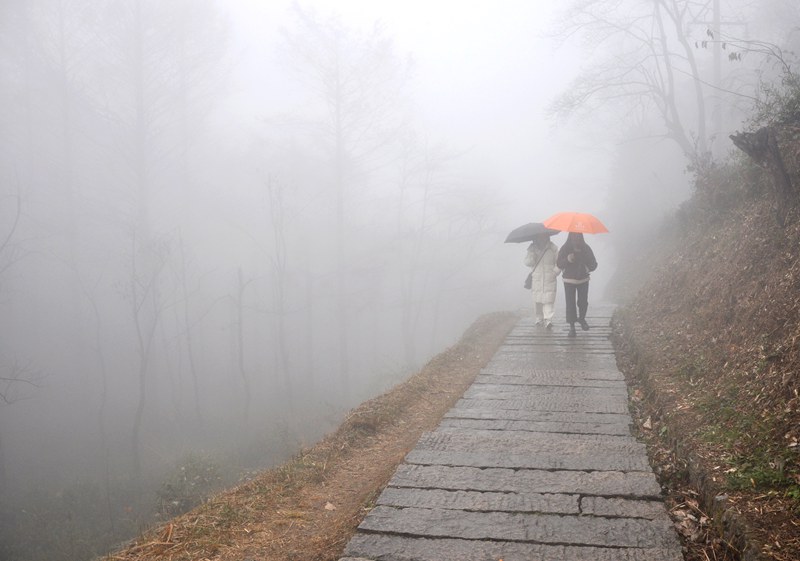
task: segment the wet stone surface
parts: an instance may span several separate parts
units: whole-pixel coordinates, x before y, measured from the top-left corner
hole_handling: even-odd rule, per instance
[[[620,518],[588,516],[567,516],[544,513],[529,514],[525,513],[457,511],[445,509],[399,508],[375,506],[360,526],[360,530],[432,537],[448,537],[478,540],[497,540],[536,543],[563,544],[578,541],[583,545],[647,548],[668,547],[677,541],[669,521],[654,521],[637,518]]]
[[[473,384],[464,394],[464,399],[511,399],[518,397],[538,396],[565,397],[577,396],[603,399],[617,397],[627,398],[627,389],[623,384],[612,387],[582,386],[576,385],[559,386],[551,385],[513,385],[487,384]]]
[[[491,512],[515,512],[563,514],[580,514],[580,495],[548,494],[524,492],[490,492],[457,490],[397,488],[389,487],[383,491],[376,502],[377,505],[390,506],[403,508],[414,507]]]
[[[551,386],[555,388],[575,387],[584,388],[626,388],[624,380],[620,380],[597,377],[581,376],[576,374],[560,376],[556,373],[552,374],[538,374],[534,373],[528,374],[507,375],[483,373],[475,381],[476,389],[480,389],[483,384],[490,384],[508,386],[512,386],[516,388],[504,388],[508,391],[524,386],[535,388]],[[596,373],[600,375],[605,375],[605,373]]]
[[[592,434],[629,435],[629,426],[625,424],[574,422],[575,423],[517,420],[461,418],[444,418],[439,426],[468,429],[504,430],[577,434]]]
[[[390,481],[389,487],[407,487],[411,488],[516,492],[529,492],[575,494],[596,496],[656,499],[660,498],[660,489],[653,474],[648,472],[591,471],[519,470],[500,468],[482,468],[401,464]]]
[[[496,408],[460,407],[456,406],[445,415],[446,419],[464,418],[496,420],[519,420],[545,422],[567,423],[623,424],[627,425],[631,422],[628,413],[613,414],[569,411],[536,411],[515,409],[509,410],[500,410]]]
[[[503,410],[507,409],[531,411],[531,410],[556,412],[605,413],[627,414],[627,396],[611,396],[607,399],[602,400],[592,396],[574,395],[563,396],[543,395],[517,398],[503,399],[499,398],[493,399],[473,399],[463,398],[456,403],[456,408],[489,408]]]
[[[535,327],[529,319],[521,320],[476,380],[435,431],[425,433],[400,466],[346,548],[344,561],[485,561],[491,559],[509,561],[679,561],[683,554],[660,497],[660,489],[648,464],[644,446],[630,436],[627,393],[621,373],[617,370],[609,335],[610,308],[595,307],[588,320],[593,329],[570,338],[564,325],[550,331]]]
[[[480,541],[453,539],[407,537],[384,534],[370,534],[362,533],[355,536],[348,546],[348,553],[354,557],[345,558],[341,561],[440,561],[445,560],[476,561],[498,560],[509,561],[676,561],[682,558],[676,556],[673,548],[656,549],[652,548],[601,548],[588,546],[550,545],[501,541]]]

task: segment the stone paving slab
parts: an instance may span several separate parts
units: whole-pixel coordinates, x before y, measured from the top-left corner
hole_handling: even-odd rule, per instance
[[[425,489],[389,486],[383,491],[376,501],[376,505],[405,508],[412,507],[435,509],[466,510],[476,512],[485,511],[588,515],[608,517],[624,517],[668,521],[668,517],[661,501],[608,497],[586,496],[576,494],[534,493],[528,491],[518,492],[467,491],[461,490]]]
[[[495,364],[490,363],[482,369],[479,376],[506,377],[516,379],[549,382],[555,382],[563,380],[607,380],[624,381],[624,376],[617,370],[593,370],[589,371],[577,370],[558,370],[538,368],[526,363],[515,369],[507,365]]]
[[[620,452],[613,456],[601,446],[587,447],[577,451],[550,446],[546,451],[536,452],[536,456],[532,457],[525,453],[509,452],[498,453],[433,451],[427,450],[412,450],[407,456],[405,462],[414,464],[477,467],[500,467],[514,469],[564,470],[599,470],[642,471],[648,468],[647,457],[641,458],[633,456],[623,456],[624,452]]]
[[[572,434],[600,434],[626,436],[630,434],[630,428],[628,424],[590,423],[576,423],[491,419],[458,418],[444,418],[440,424],[441,427],[491,430],[506,430],[536,432]]]
[[[518,493],[510,492],[497,492],[432,489],[417,489],[397,487],[387,487],[376,501],[377,505],[405,508],[410,507],[418,507],[432,509],[445,509],[454,510],[541,513],[577,515],[581,513],[580,506],[581,496],[573,494],[551,494],[534,493],[526,491]]]
[[[499,354],[512,349],[522,350],[528,352],[539,352],[543,351],[558,352],[570,352],[576,349],[597,349],[605,353],[614,351],[603,345],[603,342],[607,339],[611,331],[594,330],[581,333],[582,337],[569,337],[566,332],[555,332],[548,335],[547,339],[536,337],[540,334],[534,330],[527,333],[513,333],[509,335],[499,349]],[[559,346],[552,346],[553,342],[563,343]]]
[[[520,431],[493,431],[489,430],[440,428],[435,431],[423,434],[416,446],[406,457],[406,463],[437,465],[571,470],[649,471],[645,445],[636,441],[633,437],[595,434],[535,433]]]
[[[543,434],[509,430],[499,434],[487,430],[473,429],[460,430],[441,426],[433,431],[423,433],[416,446],[416,450],[457,451],[477,451],[486,453],[516,450],[521,453],[527,453],[529,448],[535,451],[545,451],[551,448],[556,448],[566,453],[565,447],[578,449],[601,446],[611,453],[638,453],[646,451],[646,446],[631,435],[617,436],[590,434]]]
[[[614,517],[621,517],[644,518],[652,520],[661,520],[669,522],[669,517],[661,500],[635,500],[620,498],[612,498],[589,496],[582,496],[579,502],[580,514],[587,515]]]
[[[504,352],[511,350],[522,350],[526,352],[571,352],[577,349],[596,349],[604,353],[614,352],[603,344],[606,338],[611,334],[611,330],[603,332],[594,330],[588,333],[582,333],[582,338],[569,337],[566,332],[550,334],[547,339],[539,338],[532,338],[538,335],[535,331],[530,333],[512,333],[499,348],[500,356]],[[562,342],[562,346],[553,346],[552,342]]]
[[[579,387],[618,388],[626,389],[627,387],[624,380],[618,380],[582,378],[575,376],[532,376],[489,374],[482,374],[477,377],[474,383],[477,385],[494,384],[508,386],[530,386]]]
[[[522,354],[529,355],[543,355],[556,353],[565,356],[572,354],[576,351],[585,352],[589,354],[609,356],[614,354],[613,350],[609,349],[603,345],[603,339],[598,337],[596,340],[586,341],[579,344],[573,343],[570,338],[566,338],[562,347],[554,347],[550,344],[541,343],[537,345],[526,345],[522,340],[516,345],[510,345],[506,347],[501,347],[498,352],[498,358],[502,358],[506,355],[517,355]]]
[[[518,409],[505,409],[460,407],[456,406],[445,414],[445,418],[485,419],[508,420],[519,420],[560,423],[617,424],[624,424],[628,425],[632,422],[628,413],[608,413],[561,411],[542,411]]]
[[[508,363],[508,372],[531,367],[531,362],[535,361],[537,368],[550,369],[558,369],[597,370],[604,371],[616,369],[616,360],[613,354],[589,356],[585,354],[581,356],[574,356],[564,353],[548,353],[534,354],[510,353],[505,359]]]
[[[570,396],[546,395],[535,395],[524,398],[504,399],[479,399],[463,398],[457,402],[456,407],[462,409],[496,408],[506,410],[526,410],[562,412],[600,413],[628,414],[627,396],[614,396],[614,399],[599,400],[593,397],[580,395]]]
[[[394,534],[479,540],[497,540],[560,545],[564,544],[643,549],[671,547],[678,544],[677,536],[668,521],[654,521],[636,518],[617,518],[498,512],[455,511],[446,509],[400,508],[377,506],[369,512],[359,528],[364,531],[381,532]]]
[[[350,556],[340,561],[441,561],[445,560],[472,561],[496,561],[500,559],[504,561],[680,561],[684,558],[672,548],[654,548],[648,549],[626,548],[606,548],[559,545],[548,545],[499,541],[481,541],[454,539],[415,538],[381,534],[357,534],[348,545],[347,552]]]
[[[681,547],[661,499],[661,490],[648,464],[645,447],[631,436],[627,391],[609,340],[610,309],[593,305],[592,329],[569,338],[563,325],[551,331],[535,327],[530,319],[521,319],[469,389],[432,432],[425,433],[400,466],[346,548],[344,561],[627,561],[681,561]]]
[[[552,385],[508,385],[495,383],[487,384],[473,384],[462,396],[467,399],[510,399],[522,397],[541,396],[576,396],[602,399],[607,396],[619,396],[626,400],[628,396],[626,387],[601,387],[572,385],[568,386]]]
[[[603,344],[607,339],[606,335],[586,335],[580,341],[566,336],[560,338],[557,336],[549,338],[548,344],[542,342],[535,344],[526,341],[524,336],[516,340],[511,340],[496,351],[496,358],[500,360],[509,356],[520,356],[543,355],[558,353],[564,355],[571,355],[577,359],[583,357],[578,357],[576,351],[585,353],[591,357],[614,355],[614,350]]]
[[[532,492],[545,494],[558,493],[624,498],[647,499],[659,499],[661,490],[652,472],[585,471],[533,470],[518,470],[506,468],[479,468],[460,466],[423,465],[401,464],[396,471],[389,483],[389,487],[399,487],[506,492]]]

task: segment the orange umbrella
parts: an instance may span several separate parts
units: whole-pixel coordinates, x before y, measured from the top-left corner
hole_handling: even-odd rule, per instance
[[[601,221],[592,215],[587,213],[569,212],[563,212],[555,214],[549,218],[543,221],[545,227],[561,231],[591,234],[602,233],[607,233],[608,229],[603,225]]]

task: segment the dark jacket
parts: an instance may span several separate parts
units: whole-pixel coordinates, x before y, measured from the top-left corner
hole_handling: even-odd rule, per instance
[[[562,271],[564,282],[570,283],[581,283],[589,280],[589,273],[595,270],[598,265],[592,250],[587,243],[574,244],[568,240],[559,251],[557,259],[557,265]],[[571,263],[568,258],[571,253],[575,256]]]

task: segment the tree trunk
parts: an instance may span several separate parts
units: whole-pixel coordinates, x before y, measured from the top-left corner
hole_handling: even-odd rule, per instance
[[[786,211],[793,204],[796,192],[783,160],[777,138],[777,133],[774,126],[766,126],[753,133],[744,132],[730,135],[730,138],[736,146],[744,152],[760,166],[768,170],[772,177],[775,194],[775,215],[776,221],[782,228],[785,224]]]
[[[190,372],[192,380],[195,412],[196,419],[198,426],[202,427],[203,421],[200,400],[199,379],[195,356],[190,315],[189,296],[187,277],[187,264],[185,254],[185,248],[182,234],[179,234],[179,246],[181,263],[180,278],[183,301],[183,320],[185,331],[186,349]]]
[[[2,442],[2,433],[0,433],[0,497],[2,497],[3,492],[7,487],[7,477],[5,459],[4,454],[4,450]]]
[[[245,424],[249,423],[249,415],[251,395],[249,380],[245,366],[244,347],[244,308],[243,301],[246,284],[243,279],[241,267],[237,270],[238,288],[236,302],[237,322],[236,320],[237,346],[237,365],[239,374],[242,380],[244,393],[244,406],[243,411]]]
[[[287,255],[285,219],[286,213],[283,198],[284,189],[281,183],[270,178],[268,182],[268,191],[270,202],[271,223],[274,246],[274,254],[272,258],[272,262],[275,279],[273,287],[273,308],[275,312],[277,353],[278,370],[282,377],[285,395],[283,401],[286,405],[287,420],[293,418],[294,392],[286,329],[287,312],[286,307],[286,296],[288,280],[287,269]]]
[[[314,280],[311,272],[306,272],[306,327],[305,331],[306,335],[306,346],[305,350],[306,360],[306,381],[307,383],[306,390],[313,389],[315,382],[315,371],[314,356],[315,356],[314,343]]]
[[[344,399],[348,399],[350,392],[350,382],[348,358],[348,336],[347,309],[345,283],[345,253],[344,202],[345,195],[344,174],[345,158],[344,135],[342,122],[341,107],[342,101],[337,82],[337,94],[335,98],[336,107],[335,112],[335,165],[336,187],[336,256],[337,260],[336,283],[337,317],[338,322],[339,362],[340,389]],[[337,80],[339,76],[337,72]]]

